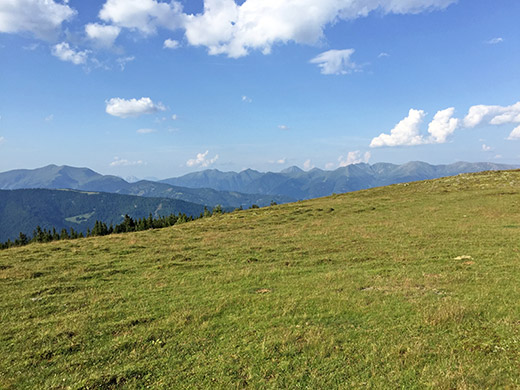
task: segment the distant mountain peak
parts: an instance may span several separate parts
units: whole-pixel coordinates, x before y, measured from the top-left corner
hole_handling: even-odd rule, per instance
[[[288,174],[297,173],[301,173],[306,172],[300,168],[296,166],[291,166],[281,171],[280,173]]]
[[[347,192],[398,183],[438,178],[463,173],[476,172],[485,170],[510,169],[516,168],[515,166],[490,163],[468,163],[460,162],[448,165],[433,165],[419,161],[411,161],[401,165],[386,163],[376,163],[371,165],[367,163],[352,164],[332,170],[323,170],[316,168],[306,171],[296,166],[291,166],[279,172],[261,172],[251,169],[244,170],[239,173],[231,172],[217,175],[208,170],[162,181],[172,185],[178,185],[193,188],[211,188],[222,191],[233,191],[252,194],[283,195],[299,199],[305,199],[325,196],[335,193]]]

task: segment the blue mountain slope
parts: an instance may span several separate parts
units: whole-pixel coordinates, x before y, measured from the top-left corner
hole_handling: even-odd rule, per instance
[[[365,163],[350,165],[331,171],[325,171],[316,168],[306,172],[297,167],[290,167],[278,173],[269,172],[263,173],[249,169],[238,173],[213,170],[192,173],[181,177],[162,180],[163,183],[193,188],[208,187],[220,190],[273,195],[283,195],[299,199],[305,199],[326,196],[332,194],[352,191],[397,183],[431,179],[465,173],[493,170],[517,169],[517,166],[488,163],[475,163],[459,162],[448,165],[431,165],[427,163],[415,161],[400,165],[385,163],[378,163],[371,165]]]

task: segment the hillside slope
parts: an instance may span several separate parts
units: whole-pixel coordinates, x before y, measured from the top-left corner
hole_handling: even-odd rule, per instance
[[[431,181],[403,184],[261,209],[247,210],[160,230],[23,247],[0,252],[0,312],[3,318],[0,333],[0,388],[83,389],[159,389],[302,388],[447,389],[520,388],[520,249],[520,170],[464,175]]]
[[[155,218],[181,213],[196,217],[200,215],[204,209],[201,205],[174,199],[160,198],[149,198],[116,194],[67,190],[27,189],[23,190],[0,190],[0,242],[4,242],[9,239],[14,240],[21,232],[32,237],[34,229],[39,226],[43,229],[49,229],[56,228],[59,233],[64,228],[68,229],[72,228],[76,231],[86,233],[87,229],[92,229],[96,220],[104,222],[108,225],[121,223],[126,213],[134,219],[148,217],[151,213]]]

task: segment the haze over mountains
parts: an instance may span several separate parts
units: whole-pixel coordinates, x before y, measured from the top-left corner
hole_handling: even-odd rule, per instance
[[[326,171],[316,168],[309,171],[304,171],[294,166],[277,173],[269,172],[263,173],[250,169],[237,173],[233,172],[222,172],[218,170],[206,170],[185,175],[181,177],[162,180],[161,183],[194,188],[212,188],[216,190],[233,191],[271,195],[283,195],[298,199],[307,199],[325,196],[335,193],[349,192],[398,183],[431,179],[460,174],[492,170],[500,170],[515,169],[519,166],[489,163],[477,163],[459,162],[447,165],[433,165],[423,162],[410,162],[402,165],[386,163],[378,163],[371,165],[363,163],[350,165],[331,171]]]
[[[227,207],[248,207],[253,204],[261,206],[268,205],[273,201],[280,203],[329,195],[333,193],[341,193],[398,183],[430,179],[480,171],[516,169],[518,166],[485,162],[477,163],[459,162],[447,165],[433,165],[423,162],[411,162],[401,165],[386,163],[378,163],[370,165],[365,163],[354,164],[331,171],[327,171],[316,168],[306,171],[294,166],[279,172],[261,172],[251,169],[247,169],[240,172],[223,172],[215,169],[211,169],[159,181],[140,180],[131,183],[117,176],[99,174],[88,168],[81,168],[51,165],[33,170],[16,170],[0,173],[0,190],[36,188],[49,189],[71,189],[85,191],[94,191],[151,197],[160,197],[178,199],[211,207],[218,204]]]
[[[272,196],[249,194],[243,194],[235,192],[214,190],[209,188],[188,188],[144,180],[130,183],[119,177],[99,174],[90,169],[65,166],[50,165],[42,168],[30,170],[16,170],[0,173],[0,189],[4,190],[36,188],[47,189],[71,189],[85,191],[95,191],[147,197],[155,197],[177,199],[211,207],[218,205],[225,207],[249,207],[253,204],[264,206],[269,204],[273,201],[280,203],[290,202],[296,199],[285,196]]]

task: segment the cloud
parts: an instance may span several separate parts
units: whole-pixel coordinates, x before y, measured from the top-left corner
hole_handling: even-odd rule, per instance
[[[437,112],[428,127],[428,133],[430,133],[430,138],[424,143],[444,143],[447,141],[447,137],[454,133],[454,132],[459,126],[460,120],[453,117],[455,110],[454,108],[449,108]]]
[[[449,137],[459,128],[472,128],[482,125],[491,125],[520,124],[520,101],[510,106],[486,105],[475,105],[471,107],[463,120],[459,119],[453,117],[455,110],[453,107],[443,110],[437,112],[428,127],[429,138],[420,134],[420,126],[426,114],[421,110],[417,110],[411,109],[408,116],[404,119],[388,134],[383,133],[372,139],[370,147],[393,146],[445,143]],[[520,126],[514,129],[510,134],[508,140],[515,140],[520,139]]]
[[[340,75],[349,74],[359,69],[359,66],[352,62],[350,58],[355,51],[354,49],[346,49],[344,50],[331,50],[321,53],[310,61],[310,63],[317,64],[321,69],[321,73],[325,75]]]
[[[326,170],[330,170],[334,168],[335,166],[335,164],[331,162],[325,164],[325,168]]]
[[[520,126],[518,126],[511,132],[508,138],[508,140],[520,140]]]
[[[173,114],[171,117],[171,119],[175,121],[178,120],[178,115],[177,114]]]
[[[95,42],[98,46],[106,48],[113,46],[115,41],[121,32],[121,28],[117,26],[107,25],[103,25],[95,23],[90,23],[85,26],[85,31],[89,39]]]
[[[170,49],[176,49],[180,47],[180,45],[179,41],[170,39],[167,39],[164,41],[163,48]]]
[[[70,62],[76,65],[85,64],[91,51],[85,50],[87,51],[76,51],[70,47],[69,43],[63,42],[52,47],[52,54],[58,58],[63,61]]]
[[[382,58],[391,56],[389,54],[385,52],[381,52],[378,56],[378,58]]]
[[[45,118],[45,122],[46,121],[48,122],[53,121],[54,117],[54,116],[55,115],[51,114],[49,115]]]
[[[282,159],[274,160],[269,160],[268,162],[271,164],[277,164],[281,165],[286,163],[286,158],[280,158]]]
[[[207,167],[211,165],[217,161],[219,157],[217,153],[213,158],[209,159],[206,158],[209,153],[208,149],[205,153],[198,153],[195,159],[191,159],[186,162],[187,167],[194,167],[199,166],[203,168]]]
[[[58,31],[63,23],[72,19],[78,13],[66,4],[57,3],[53,0],[5,0],[0,2],[0,32],[5,33],[16,33],[29,32],[39,39],[50,40],[56,36]]]
[[[258,50],[265,54],[270,53],[273,45],[294,42],[300,44],[316,44],[324,40],[324,29],[340,20],[352,20],[366,16],[372,12],[384,14],[414,14],[437,9],[444,9],[458,0],[375,0],[371,1],[347,0],[305,0],[291,1],[241,0],[239,5],[235,0],[204,0],[204,10],[197,14],[185,14],[180,0],[163,1],[153,0],[107,0],[98,14],[101,20],[114,26],[131,29],[146,35],[155,34],[160,27],[170,30],[184,29],[186,41],[191,45],[207,47],[209,55],[225,54],[232,59],[248,55],[252,50]],[[165,48],[178,48],[178,41],[167,39],[164,43]]]
[[[360,151],[359,150],[357,151],[353,151],[348,153],[346,159],[342,156],[338,157],[339,167],[343,167],[354,164],[364,163],[368,163],[371,157],[371,153],[370,152],[366,152],[362,155]]]
[[[132,161],[130,161],[126,159],[121,159],[118,157],[114,157],[114,161],[113,161],[109,164],[111,167],[128,166],[134,166],[147,165],[142,160]]]
[[[113,25],[138,31],[145,35],[150,35],[156,33],[158,27],[163,27],[172,30],[179,28],[183,26],[185,17],[182,13],[182,5],[176,1],[172,1],[169,3],[152,0],[107,0],[99,13],[99,17],[104,21]]]
[[[468,113],[464,119],[464,127],[472,128],[484,124],[494,125],[515,124],[520,123],[520,101],[510,106],[486,105],[477,105],[470,107]],[[519,131],[517,126],[510,134],[508,138],[510,140],[515,140],[519,138]]]
[[[498,37],[485,41],[486,44],[494,45],[500,43],[501,43],[505,40],[501,37]]]
[[[243,95],[245,96],[241,96],[243,97],[241,98],[243,102],[248,103],[252,103],[252,99],[250,97]]]
[[[304,170],[309,170],[315,167],[311,164],[311,161],[312,160],[308,159],[304,162],[303,166]]]
[[[153,129],[144,128],[142,129],[138,129],[136,132],[139,134],[148,134],[157,132],[157,130]]]
[[[453,134],[460,126],[461,121],[453,117],[455,110],[454,108],[446,108],[448,109],[438,111],[428,126],[428,132],[431,136],[427,137],[420,134],[420,127],[427,113],[422,110],[411,109],[408,116],[396,125],[389,134],[382,133],[371,141],[370,147],[395,146],[409,146],[427,144],[437,144],[446,143],[449,136]]]
[[[106,112],[110,115],[122,118],[134,117],[146,114],[150,114],[166,110],[166,108],[160,103],[156,104],[148,97],[144,97],[138,100],[134,99],[127,100],[120,98],[112,98],[106,102]]]
[[[310,0],[288,1],[245,0],[240,6],[233,0],[204,0],[204,12],[194,15],[186,15],[184,22],[187,41],[193,46],[206,46],[210,55],[225,54],[233,58],[245,56],[252,50],[259,50],[265,54],[270,53],[273,45],[281,43],[315,44],[324,39],[324,28],[340,20],[351,20],[366,16],[373,11],[383,14],[414,14],[437,9],[443,9],[456,2],[456,0],[379,0],[369,1],[347,0]]]
[[[4,137],[0,137],[0,144],[1,144],[5,142],[5,138]]]
[[[494,150],[493,149],[493,148],[485,144],[482,145],[482,150],[486,152]]]
[[[126,57],[121,57],[116,59],[116,61],[120,67],[121,71],[124,71],[126,67],[126,64],[135,60],[135,57],[133,56],[130,56]]]
[[[286,125],[278,125],[278,128],[281,130],[289,130],[289,127]]]
[[[423,110],[410,109],[408,116],[402,120],[391,130],[390,134],[383,133],[373,139],[370,144],[370,147],[394,146],[409,145],[419,145],[424,143],[424,139],[419,133],[420,126],[426,114]]]
[[[520,102],[510,106],[486,105],[475,105],[470,108],[464,120],[465,127],[472,128],[485,123],[496,125],[511,123],[520,123]]]
[[[34,51],[40,47],[40,44],[38,43],[34,43],[21,47],[25,50],[32,51]]]

